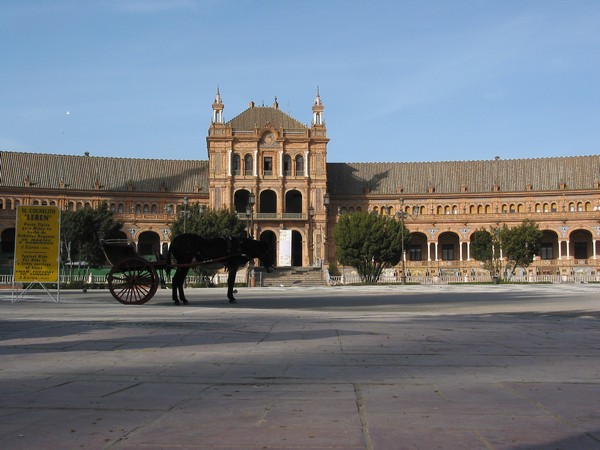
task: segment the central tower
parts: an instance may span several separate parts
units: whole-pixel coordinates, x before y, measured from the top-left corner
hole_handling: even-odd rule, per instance
[[[326,160],[328,139],[323,113],[324,109],[318,89],[312,109],[313,119],[309,127],[280,110],[276,97],[271,107],[257,106],[252,101],[246,110],[226,123],[223,118],[224,105],[218,89],[212,107],[213,113],[207,139],[209,166],[209,189],[210,207],[217,209],[226,208],[236,211],[242,219],[248,219],[253,237],[270,242],[281,266],[305,266],[318,265],[327,259],[326,251],[327,235],[327,183]]]

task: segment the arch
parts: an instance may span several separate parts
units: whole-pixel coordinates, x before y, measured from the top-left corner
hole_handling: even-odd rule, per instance
[[[143,213],[146,214],[150,212],[150,208],[149,204],[144,204],[143,207]]]
[[[592,206],[591,202],[587,201],[589,202],[585,202],[585,211],[592,211]]]
[[[264,242],[267,242],[268,247],[272,258],[271,259],[276,266],[278,262],[277,243],[277,237],[274,231],[268,230],[264,230],[260,235],[259,239]]]
[[[520,202],[517,206],[517,212],[519,213],[523,213],[524,211],[524,205],[521,203]]]
[[[140,256],[147,257],[155,257],[159,254],[160,250],[160,236],[156,232],[152,231],[145,231],[139,234],[138,241],[138,251]]]
[[[436,209],[436,214],[441,215],[443,214],[443,206],[439,205],[438,205]]]
[[[406,250],[406,259],[409,261],[422,261],[427,259],[427,237],[424,233],[420,232],[414,232],[410,233],[410,237],[408,247]]]
[[[152,203],[150,212],[153,214],[157,214],[158,212],[158,208],[157,204],[153,204]]]
[[[14,254],[15,244],[15,228],[8,228],[3,230],[0,236],[0,253],[8,255],[12,258]]]
[[[117,231],[108,238],[114,239],[118,239],[127,240],[127,235],[124,231],[120,230]]]
[[[138,204],[135,205],[135,214],[141,214],[142,212],[142,205],[138,203]]]
[[[117,212],[120,213],[124,213],[125,209],[125,207],[124,203],[119,203],[117,208]]]
[[[241,214],[245,214],[250,206],[249,203],[250,195],[250,191],[244,189],[240,189],[234,193],[234,209],[236,213]]]
[[[540,259],[545,260],[550,260],[557,259],[558,255],[558,246],[559,244],[558,235],[555,231],[551,230],[542,230],[542,236],[540,248]]]
[[[573,255],[574,259],[581,259],[579,260],[587,259],[590,257],[592,250],[592,245],[593,239],[592,234],[590,231],[583,229],[576,229],[571,232],[569,236],[570,254]]]
[[[269,213],[273,214],[277,212],[277,195],[275,191],[268,189],[261,192],[259,198],[259,213]]]
[[[485,207],[485,212],[486,214],[490,214],[492,212],[492,208],[490,204],[486,204]]]
[[[285,213],[302,213],[302,203],[303,197],[301,192],[295,189],[293,189],[285,193]]]
[[[447,231],[440,234],[438,240],[438,259],[445,261],[459,260],[459,236],[454,232]]]
[[[538,213],[542,212],[542,205],[540,203],[536,203],[535,206],[535,212]]]
[[[303,241],[302,234],[296,230],[292,230],[292,266],[302,266],[303,256]]]

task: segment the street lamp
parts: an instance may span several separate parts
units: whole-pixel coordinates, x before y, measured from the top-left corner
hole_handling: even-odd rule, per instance
[[[247,231],[247,236],[249,237],[253,237],[253,208],[255,204],[255,195],[251,192],[248,197],[248,203],[246,207],[246,213],[247,225],[246,223]]]
[[[308,234],[309,242],[309,264],[312,265],[313,261],[313,223],[314,219],[315,211],[314,207],[311,205],[308,210],[309,216],[309,236]]]
[[[184,210],[180,212],[183,216],[184,220],[183,228],[183,232],[186,233],[186,226],[187,218],[190,213],[187,209],[189,201],[188,197],[186,195],[183,199],[183,202]]]
[[[323,201],[325,209],[325,229],[323,234],[324,236],[324,260],[327,265],[328,259],[328,215],[330,202],[330,198],[329,193],[326,192]]]
[[[396,213],[396,217],[400,220],[401,226],[401,284],[406,285],[405,255],[405,241],[404,237],[405,223],[405,219],[408,218],[415,219],[419,213],[420,207],[415,206],[413,210],[414,214],[411,215],[404,211],[404,201],[402,198],[400,201],[400,211]]]

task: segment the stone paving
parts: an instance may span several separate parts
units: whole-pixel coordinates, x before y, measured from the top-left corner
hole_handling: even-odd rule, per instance
[[[61,291],[60,303],[55,303],[42,292],[28,293],[19,303],[12,303],[8,291],[0,294],[0,449],[546,449],[600,449],[600,286],[588,285],[498,286],[410,286],[240,289],[237,306],[227,304],[223,288],[189,290],[190,306],[173,307],[167,291],[161,291],[145,306],[122,306],[106,292]]]

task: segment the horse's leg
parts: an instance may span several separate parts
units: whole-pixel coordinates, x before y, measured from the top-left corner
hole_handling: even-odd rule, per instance
[[[227,286],[228,286],[227,292],[227,296],[229,300],[229,303],[235,303],[237,302],[234,296],[234,286],[236,277],[237,269],[237,265],[233,264],[227,264],[228,272]]]
[[[178,285],[179,297],[183,304],[188,304],[188,300],[186,298],[184,294],[184,288],[185,280],[189,271],[189,267],[183,267],[185,268],[181,268],[181,277],[180,281]]]
[[[179,304],[178,292],[178,288],[180,281],[180,271],[183,269],[177,268],[175,274],[172,278],[172,300],[173,300],[175,304]]]

